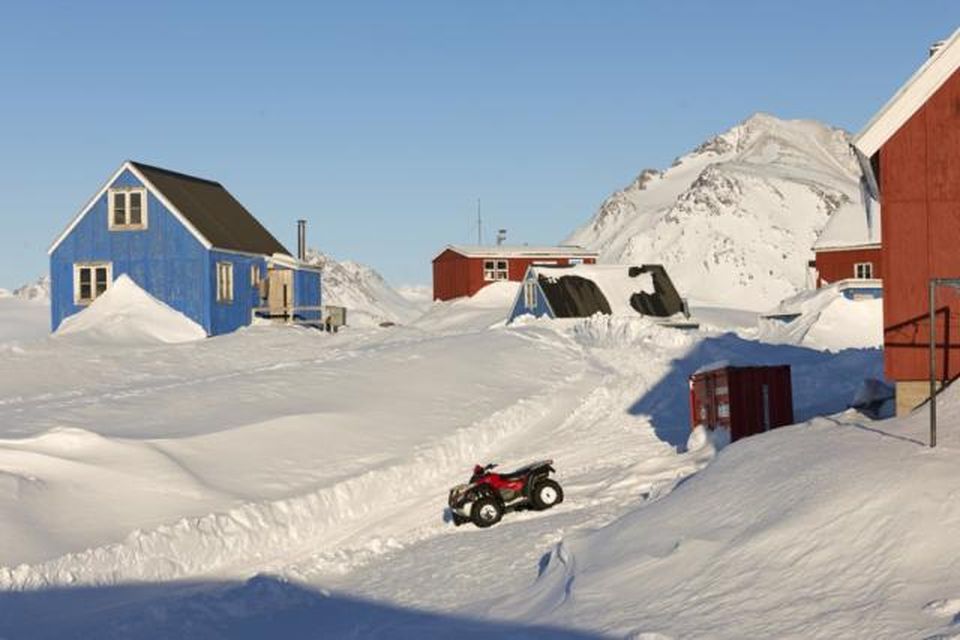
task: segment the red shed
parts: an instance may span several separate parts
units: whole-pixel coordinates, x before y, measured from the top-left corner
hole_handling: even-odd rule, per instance
[[[881,232],[881,220],[879,204],[868,196],[864,199],[845,203],[833,212],[813,247],[816,257],[817,287],[849,280],[866,280],[879,281],[882,277]]]
[[[793,423],[793,414],[791,372],[789,365],[762,366],[733,366],[719,364],[700,370],[690,377],[691,429],[702,424],[711,429],[722,428],[729,430],[731,441]]]
[[[853,140],[869,187],[882,206],[883,213],[884,349],[886,377],[896,382],[898,414],[904,414],[928,397],[928,282],[931,277],[960,277],[960,86],[960,29],[945,42],[932,48],[927,60]],[[947,337],[940,345],[937,366],[943,379],[953,379],[960,371],[960,334],[956,327],[960,304],[957,293],[946,290],[938,293],[938,335]]]
[[[433,259],[433,300],[445,300],[472,295],[488,284],[501,280],[522,281],[528,267],[533,265],[595,264],[598,254],[578,246],[535,247],[527,246],[449,246]]]

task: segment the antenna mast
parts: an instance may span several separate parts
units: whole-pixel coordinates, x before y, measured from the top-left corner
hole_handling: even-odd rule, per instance
[[[481,201],[479,197],[477,200],[477,231],[478,245],[482,245],[482,229],[481,206]]]

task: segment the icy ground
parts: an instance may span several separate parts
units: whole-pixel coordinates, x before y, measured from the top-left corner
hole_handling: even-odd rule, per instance
[[[907,527],[911,519],[951,531],[960,515],[938,502],[960,488],[946,476],[951,447],[926,454],[913,432],[847,415],[790,428],[715,452],[708,441],[695,441],[688,451],[687,375],[703,365],[720,360],[792,363],[797,420],[844,410],[861,378],[881,375],[881,356],[875,348],[831,352],[752,341],[749,313],[704,308],[701,331],[679,331],[636,320],[528,321],[506,328],[502,322],[516,286],[491,287],[474,300],[437,304],[408,327],[348,329],[335,335],[279,326],[255,327],[226,336],[180,344],[115,344],[73,336],[0,342],[0,638],[39,637],[544,637],[865,637],[897,637],[950,623],[960,585],[948,578],[955,557],[945,537],[927,553]],[[498,461],[508,468],[543,456],[555,459],[568,499],[550,512],[511,514],[494,529],[455,528],[441,517],[448,487],[465,480],[474,462]],[[27,336],[22,320],[0,309],[0,333]],[[914,474],[935,483],[924,493],[907,481]],[[884,484],[886,466],[898,484]]]

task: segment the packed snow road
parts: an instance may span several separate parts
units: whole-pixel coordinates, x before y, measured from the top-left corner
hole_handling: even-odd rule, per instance
[[[98,340],[56,339],[21,345],[0,355],[0,587],[22,599],[0,598],[0,610],[27,612],[77,596],[45,630],[54,636],[89,625],[91,635],[126,635],[141,622],[144,605],[174,617],[186,606],[194,629],[222,629],[234,603],[242,610],[262,588],[256,611],[277,616],[345,598],[328,617],[353,610],[359,630],[375,619],[384,638],[399,630],[408,635],[481,612],[478,603],[530,585],[545,554],[571,532],[597,528],[662,495],[713,457],[709,442],[682,452],[687,433],[686,376],[708,361],[742,358],[794,364],[798,416],[843,408],[861,377],[876,373],[879,361],[875,351],[848,351],[836,356],[794,347],[764,345],[719,331],[680,332],[644,322],[603,319],[490,327],[491,308],[435,310],[415,327],[349,331],[333,336],[282,327],[256,327],[229,336],[179,345],[113,346]],[[511,514],[493,530],[456,529],[441,518],[448,487],[465,480],[474,462],[497,461],[506,467],[540,457],[554,457],[567,500],[549,512]],[[117,594],[116,611],[103,622],[82,605],[106,592]],[[439,619],[408,621],[403,611],[433,611]],[[264,577],[238,589],[230,585],[264,573],[289,582]],[[358,601],[388,608],[374,616]],[[25,618],[9,617],[12,631]],[[35,609],[22,605],[31,592]],[[187,605],[206,601],[201,612]],[[158,586],[124,590],[131,584]]]

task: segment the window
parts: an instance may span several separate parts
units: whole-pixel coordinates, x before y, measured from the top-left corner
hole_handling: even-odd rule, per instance
[[[505,260],[484,260],[484,281],[492,281],[507,280],[509,279],[508,270],[508,262]]]
[[[109,229],[114,230],[141,230],[147,228],[147,199],[146,188],[120,188],[110,189],[108,193],[109,210],[108,215]]]
[[[74,264],[74,302],[79,305],[88,305],[105,292],[108,288],[112,280],[112,265],[107,263]]]
[[[527,309],[535,309],[537,300],[536,291],[536,283],[529,280],[524,283],[524,302]]]
[[[867,262],[863,263],[855,263],[854,268],[854,274],[856,279],[872,279],[873,275],[872,262]]]
[[[224,303],[232,303],[234,298],[233,281],[233,263],[229,262],[217,262],[217,301]]]
[[[252,287],[256,288],[259,286],[262,279],[260,265],[255,263],[251,265],[251,272],[250,279]]]

